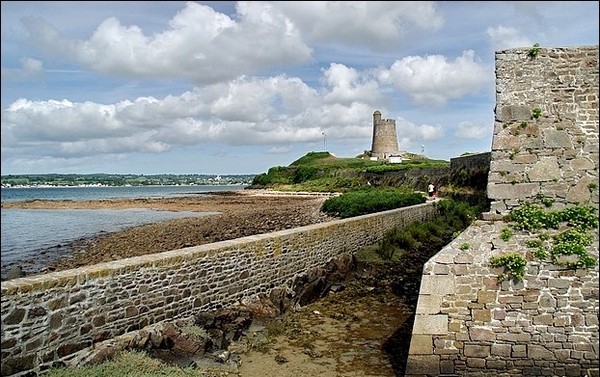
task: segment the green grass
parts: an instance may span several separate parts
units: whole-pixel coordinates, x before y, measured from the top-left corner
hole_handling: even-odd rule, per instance
[[[68,367],[64,368],[51,368],[45,376],[50,377],[160,377],[214,377],[223,376],[223,371],[208,372],[196,370],[193,368],[182,368],[174,366],[170,366],[156,359],[149,357],[145,352],[139,351],[123,351],[116,354],[113,360],[94,366],[75,368]]]
[[[286,166],[275,166],[270,168],[267,173],[263,173],[256,176],[249,188],[268,188],[285,191],[293,191],[342,192],[362,186],[367,186],[368,182],[362,174],[366,172],[374,172],[395,171],[418,168],[449,167],[449,162],[441,160],[430,160],[421,156],[413,155],[410,160],[395,164],[391,164],[385,161],[373,161],[363,156],[351,158],[342,158],[336,157],[327,152],[311,152]]]
[[[387,232],[377,246],[363,251],[377,254],[382,260],[391,263],[401,259],[409,250],[412,254],[419,254],[419,251],[432,250],[439,250],[446,245],[477,218],[481,210],[478,206],[472,206],[465,202],[447,199],[438,203],[440,215],[433,220],[421,222],[414,222],[401,229],[393,229]],[[368,260],[368,255],[361,255],[362,260]]]

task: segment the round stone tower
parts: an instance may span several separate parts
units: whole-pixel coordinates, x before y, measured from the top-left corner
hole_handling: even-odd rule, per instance
[[[377,110],[373,114],[373,135],[371,153],[371,157],[377,157],[378,160],[387,160],[392,155],[400,155],[398,145],[395,120],[391,119],[381,119],[381,112]]]

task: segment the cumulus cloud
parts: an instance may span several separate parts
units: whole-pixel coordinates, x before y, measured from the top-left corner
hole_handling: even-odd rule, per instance
[[[425,57],[415,56],[410,56],[394,62],[389,70],[381,70],[378,74],[382,82],[392,84],[396,89],[405,93],[417,104],[435,106],[443,106],[450,100],[477,92],[490,82],[492,76],[480,62],[476,61],[474,51],[468,50],[453,61],[449,61],[444,55],[430,55]]]
[[[491,138],[492,130],[472,120],[484,117],[471,114],[487,112],[493,118],[493,57],[484,55],[494,43],[495,49],[529,46],[533,43],[523,35],[543,35],[535,29],[536,23],[523,22],[538,13],[526,11],[527,19],[502,3],[477,7],[465,2],[460,11],[446,3],[420,2],[258,2],[248,1],[209,6],[190,1],[166,17],[163,12],[127,17],[108,9],[101,15],[94,13],[93,24],[78,21],[78,26],[62,27],[65,5],[59,2],[48,7],[61,16],[40,12],[55,24],[36,17],[22,20],[34,45],[22,44],[20,24],[18,37],[2,48],[12,56],[3,60],[2,83],[44,77],[46,82],[18,86],[19,91],[10,91],[16,84],[3,86],[2,135],[2,158],[27,167],[25,156],[43,163],[69,165],[63,160],[80,161],[127,158],[131,152],[138,158],[160,159],[183,151],[208,149],[228,151],[233,156],[238,150],[227,146],[246,146],[273,155],[323,144],[323,132],[331,146],[360,151],[370,146],[373,110],[378,109],[397,118],[399,143],[402,149],[420,149],[421,145],[443,146],[438,153],[447,153],[452,140]],[[535,5],[535,10],[551,16],[544,23],[560,25],[555,19],[560,14]],[[39,14],[28,10],[18,16],[2,16],[12,22],[11,33],[22,14]],[[27,55],[36,56],[16,63],[24,46]],[[501,20],[490,15],[498,9],[506,10]],[[469,23],[464,14],[471,9],[477,13]],[[79,2],[79,12],[89,10]],[[417,124],[398,116],[414,118]],[[7,62],[16,66],[5,69]],[[3,32],[3,42],[10,33]]]
[[[522,47],[527,47],[532,46],[534,42],[520,34],[519,30],[512,27],[498,26],[494,28],[487,28],[487,34],[491,39],[494,50],[499,50]]]
[[[24,58],[21,60],[21,64],[20,68],[15,68],[1,67],[1,80],[4,81],[15,82],[34,81],[38,80],[44,76],[44,69],[43,62],[39,60],[31,58]]]
[[[159,153],[184,146],[220,143],[238,146],[245,145],[271,145],[271,153],[285,153],[293,143],[312,143],[322,141],[324,131],[330,141],[370,141],[372,129],[372,113],[385,99],[386,85],[396,87],[415,95],[415,100],[438,104],[478,89],[485,81],[482,67],[476,63],[472,52],[466,52],[453,62],[437,56],[423,58],[411,57],[395,62],[390,68],[375,73],[370,69],[358,70],[336,62],[321,70],[321,88],[310,87],[299,78],[282,75],[262,78],[242,75],[229,81],[201,86],[180,94],[157,98],[149,96],[107,104],[61,100],[36,101],[20,98],[2,112],[2,151],[28,150],[35,155],[83,157],[97,155],[119,155],[129,153]],[[399,140],[406,145],[441,139],[444,135],[443,127],[424,124],[417,126],[401,118],[399,128]]]
[[[33,44],[51,56],[84,65],[89,69],[115,76],[146,78],[185,78],[199,85],[225,81],[239,76],[286,65],[298,65],[311,62],[313,50],[306,43],[340,43],[348,46],[384,50],[397,50],[410,31],[437,30],[443,25],[443,19],[438,13],[433,2],[249,2],[236,2],[235,19],[210,7],[191,1],[169,21],[167,29],[148,35],[139,25],[124,25],[117,17],[110,17],[101,22],[90,37],[84,40],[73,39],[63,36],[55,26],[41,18],[27,17],[22,20]]]
[[[20,99],[12,103],[2,114],[2,149],[16,149],[33,145],[42,146],[52,154],[60,153],[79,157],[87,155],[138,152],[160,153],[181,146],[217,142],[233,145],[288,145],[292,143],[312,142],[321,140],[323,131],[338,139],[368,137],[370,128],[369,117],[372,107],[369,103],[355,101],[349,104],[339,103],[327,103],[323,100],[330,92],[320,93],[304,84],[301,80],[282,75],[263,79],[242,77],[225,84],[216,84],[186,92],[178,96],[168,96],[162,99],[145,97],[108,104],[62,100],[36,101]]]
[[[471,122],[461,122],[455,131],[455,136],[462,139],[477,139],[490,138],[493,133],[493,127],[475,123]]]
[[[282,146],[278,146],[270,148],[267,152],[269,154],[285,154],[290,152],[294,149],[293,148],[291,145],[286,145]]]
[[[380,101],[382,96],[379,90],[379,85],[376,80],[366,78],[367,76],[354,69],[341,64],[331,63],[328,69],[323,70],[324,77],[323,84],[331,90],[324,96],[324,100],[328,103],[337,103],[350,104],[356,101],[362,101],[366,98],[370,98],[375,103]]]
[[[416,142],[438,140],[445,136],[445,132],[442,126],[438,125],[435,126],[426,124],[418,125],[401,118],[397,122],[397,131],[398,137],[404,139]]]
[[[301,64],[310,61],[312,51],[302,40],[297,30],[287,17],[267,3],[258,2],[238,3],[237,8],[238,19],[235,20],[204,5],[190,2],[170,20],[168,30],[147,36],[138,25],[123,25],[115,16],[104,20],[88,40],[73,40],[63,37],[53,25],[39,18],[30,18],[24,20],[33,42],[47,53],[64,58],[69,58],[94,70],[116,76],[175,78],[183,77],[197,84],[214,83],[234,78],[244,73],[249,73],[276,66]]]
[[[377,50],[396,50],[401,46],[403,41],[410,32],[423,31],[436,31],[443,25],[443,19],[436,9],[434,2],[386,2],[354,1],[352,2],[277,2],[273,5],[281,10],[307,38],[314,43],[336,42],[352,46],[359,46]]]

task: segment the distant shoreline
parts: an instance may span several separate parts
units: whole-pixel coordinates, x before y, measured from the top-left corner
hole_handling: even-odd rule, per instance
[[[219,183],[212,184],[194,184],[156,185],[106,185],[100,184],[78,185],[20,185],[10,186],[2,185],[1,188],[4,189],[21,189],[50,188],[86,188],[101,187],[105,188],[132,187],[188,187],[211,186],[247,186],[250,184],[232,183],[223,184]]]

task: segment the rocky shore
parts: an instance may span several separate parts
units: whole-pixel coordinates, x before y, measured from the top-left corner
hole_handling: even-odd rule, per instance
[[[319,211],[327,196],[319,195],[278,195],[264,191],[249,190],[241,191],[221,192],[182,197],[127,199],[112,199],[79,201],[67,200],[38,200],[2,203],[2,208],[51,209],[108,209],[147,208],[157,210],[182,211],[215,212],[219,214],[208,216],[178,219],[139,226],[112,233],[103,233],[91,238],[81,239],[67,245],[59,245],[43,252],[39,259],[18,261],[18,268],[13,270],[13,275],[52,272],[121,259],[199,245],[329,221],[333,218]]]

